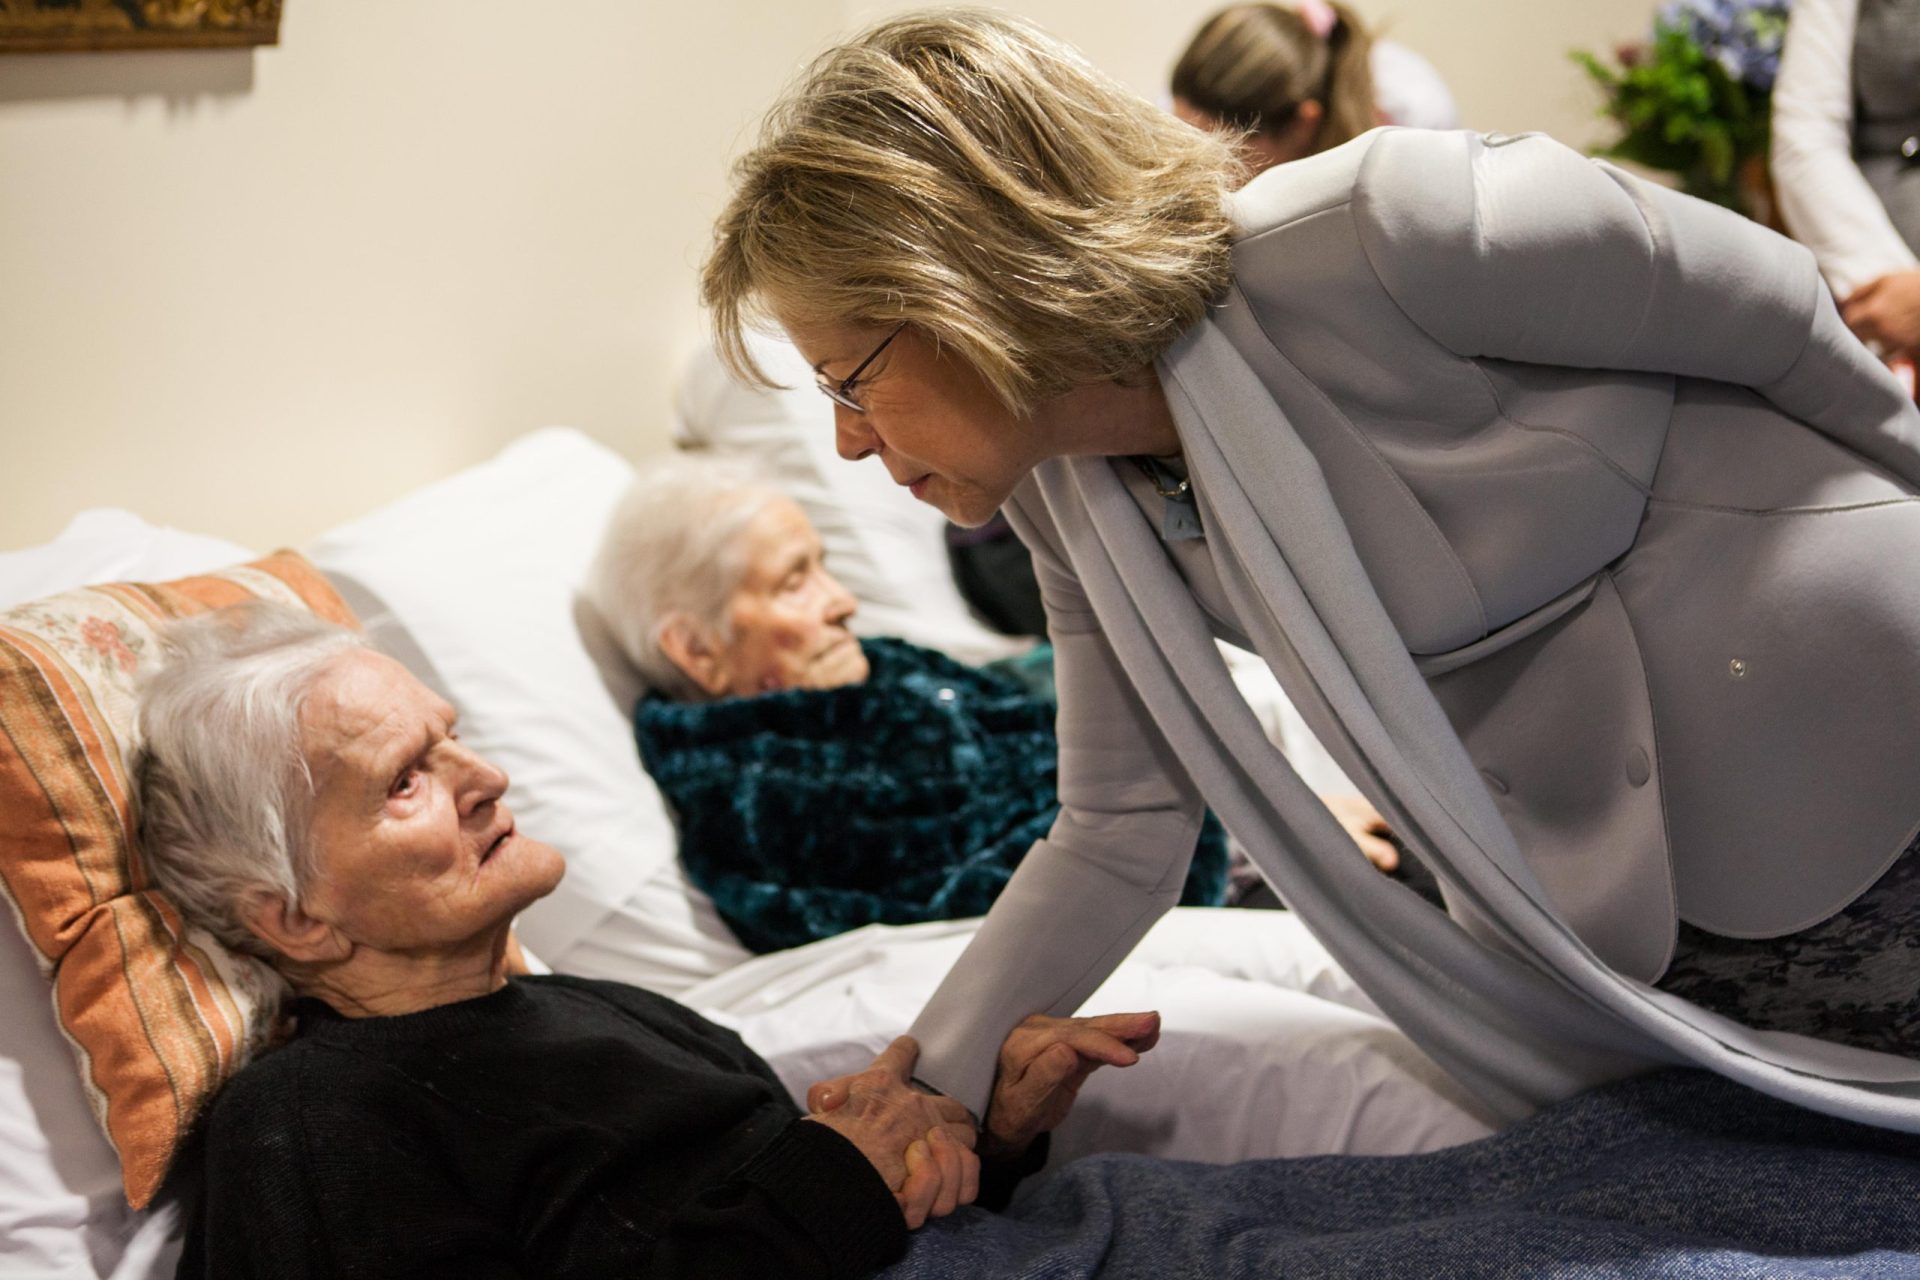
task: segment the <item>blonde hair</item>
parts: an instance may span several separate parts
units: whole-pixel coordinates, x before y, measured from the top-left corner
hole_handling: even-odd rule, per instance
[[[1229,280],[1229,224],[1222,202],[1235,183],[1235,159],[1226,141],[1190,128],[1103,76],[1070,48],[1019,18],[984,10],[947,10],[887,20],[818,59],[766,120],[758,145],[738,162],[734,194],[720,218],[702,281],[722,358],[737,375],[767,385],[744,341],[744,330],[777,314],[810,322],[881,326],[906,322],[971,365],[1016,413],[1083,382],[1121,379],[1140,372],[1196,321]]]
[[[1284,128],[1304,101],[1320,101],[1324,112],[1311,149],[1315,153],[1343,144],[1377,124],[1370,60],[1372,38],[1354,13],[1336,0],[1325,0],[1335,19],[1324,38],[1313,30],[1296,9],[1272,3],[1242,4],[1221,10],[1205,21],[1175,66],[1171,87],[1173,94],[1230,128],[1263,132]]]

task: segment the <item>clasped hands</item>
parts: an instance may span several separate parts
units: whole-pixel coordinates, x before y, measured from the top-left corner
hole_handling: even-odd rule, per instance
[[[1002,1044],[992,1093],[982,1130],[977,1130],[969,1111],[955,1099],[922,1091],[910,1082],[919,1047],[909,1035],[896,1038],[865,1071],[817,1083],[808,1092],[809,1119],[829,1126],[859,1148],[893,1192],[910,1230],[973,1200],[979,1192],[980,1159],[1011,1159],[1024,1153],[1038,1136],[1065,1119],[1083,1082],[1102,1065],[1130,1066],[1158,1041],[1158,1013],[1128,1013],[1075,1019],[1033,1014],[1017,1025]]]

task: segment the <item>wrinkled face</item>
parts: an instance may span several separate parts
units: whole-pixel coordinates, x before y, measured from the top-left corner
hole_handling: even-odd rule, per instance
[[[834,404],[838,451],[851,461],[874,456],[896,482],[909,487],[915,497],[939,509],[954,523],[970,527],[987,523],[1029,471],[1046,457],[1036,425],[1013,414],[972,367],[939,347],[910,325],[862,373],[851,394],[867,409],[863,414]],[[807,361],[835,381],[848,377],[887,336],[890,328],[791,323],[784,326]]]
[[[365,650],[341,656],[319,676],[302,709],[302,746],[316,785],[312,827],[317,866],[303,907],[364,947],[405,952],[451,950],[502,924],[557,885],[565,866],[555,849],[519,834],[503,799],[508,777],[464,746],[454,733],[454,710],[392,659]]]
[[[745,571],[725,610],[729,637],[720,647],[713,672],[689,672],[708,692],[720,696],[745,696],[785,689],[822,689],[863,682],[870,671],[866,657],[846,625],[856,610],[855,598],[826,570],[821,540],[802,510],[790,499],[776,498],[759,511],[740,533],[737,548]]]

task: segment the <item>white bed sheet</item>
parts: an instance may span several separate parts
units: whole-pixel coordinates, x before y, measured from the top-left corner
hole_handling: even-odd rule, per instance
[[[1160,1044],[1132,1068],[1096,1072],[1055,1140],[1050,1165],[1100,1149],[1213,1162],[1336,1153],[1384,1155],[1426,1151],[1483,1137],[1493,1130],[1475,1103],[1379,1013],[1290,912],[1181,908],[1169,914],[1082,1009],[1088,1013],[1159,1009],[1164,1024]],[[682,994],[682,1001],[735,1030],[772,1064],[797,1101],[815,1080],[857,1071],[906,1027],[973,935],[977,920],[896,927],[875,926],[747,962]]]

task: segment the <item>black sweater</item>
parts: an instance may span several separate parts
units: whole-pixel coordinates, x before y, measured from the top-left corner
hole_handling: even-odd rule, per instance
[[[204,1128],[204,1189],[177,1274],[221,1280],[351,1277],[842,1277],[863,1276],[903,1253],[907,1236],[901,1213],[882,1179],[854,1145],[824,1125],[804,1120],[772,1072],[738,1037],[665,998],[622,984],[554,976],[513,979],[498,993],[405,1016],[348,1020],[310,999],[297,1004],[298,1037],[244,1069],[219,1095]]]

